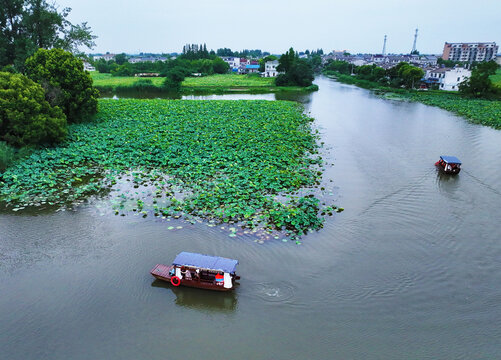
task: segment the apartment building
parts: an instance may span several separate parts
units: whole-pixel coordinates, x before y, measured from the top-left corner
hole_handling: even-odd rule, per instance
[[[443,49],[442,59],[447,60],[457,61],[464,62],[471,62],[475,61],[480,62],[486,61],[495,60],[497,52],[499,48],[495,42],[475,43],[447,43],[447,41],[444,45],[444,51]]]

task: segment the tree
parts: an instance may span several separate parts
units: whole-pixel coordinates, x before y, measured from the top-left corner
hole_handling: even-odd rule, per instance
[[[164,82],[164,87],[172,91],[179,91],[181,86],[181,84],[186,76],[187,75],[186,68],[182,68],[181,66],[177,66],[167,71],[166,76],[166,78]]]
[[[460,92],[465,95],[478,98],[483,97],[491,97],[496,96],[499,91],[492,83],[489,77],[490,76],[495,74],[499,66],[493,61],[478,64],[475,69],[473,69],[471,76],[460,84],[459,89]]]
[[[47,101],[53,106],[59,106],[63,111],[66,116],[69,123],[81,121],[93,115],[97,112],[97,100],[99,96],[99,92],[92,87],[92,79],[89,73],[83,70],[83,63],[70,53],[61,49],[50,49],[52,50],[39,49],[33,56],[27,59],[26,64],[26,74],[33,80],[41,84],[45,91]]]
[[[279,60],[279,65],[277,66],[277,70],[285,73],[276,77],[275,84],[279,86],[310,86],[314,78],[311,64],[305,60],[299,59],[293,48],[291,47],[288,52],[282,55]]]
[[[115,61],[118,65],[122,65],[126,63],[127,63],[127,57],[125,53],[120,53],[122,54],[117,54],[115,57]]]
[[[402,79],[402,83],[408,88],[414,88],[416,84],[417,86],[424,75],[424,71],[421,69],[417,67],[407,64],[405,64],[400,67],[398,71],[398,76]]]
[[[63,8],[60,12],[55,4],[50,4],[45,0],[0,0],[0,66],[11,64],[22,70],[25,60],[39,48],[62,48],[66,50],[76,52],[81,45],[91,48],[95,45],[96,36],[92,35],[91,30],[85,23],[74,25],[66,19],[70,12],[71,8]]]
[[[277,71],[287,73],[297,57],[295,53],[293,48],[291,47],[288,52],[282,55],[279,59],[279,64],[277,67]]]
[[[20,147],[28,145],[47,144],[55,143],[64,139],[67,133],[65,116],[59,107],[52,107],[45,99],[44,91],[41,86],[23,75],[4,72],[0,72],[0,139],[13,146]]]
[[[229,68],[229,64],[224,61],[219,57],[216,57],[213,61],[213,69],[214,73],[220,74],[224,74],[228,72]]]
[[[313,71],[311,66],[306,60],[302,59],[297,59],[290,68],[287,74],[290,83],[296,85],[304,87],[311,86],[314,79]]]

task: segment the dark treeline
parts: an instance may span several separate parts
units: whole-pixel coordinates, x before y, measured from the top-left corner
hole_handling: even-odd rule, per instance
[[[386,86],[398,88],[404,86],[407,88],[414,88],[420,84],[420,80],[424,75],[424,71],[417,67],[411,65],[405,62],[400,63],[394,67],[386,70],[376,65],[367,65],[357,66],[344,61],[335,60],[333,61],[329,61],[324,67],[324,73],[331,74],[355,75],[358,79],[377,83]]]
[[[404,87],[409,89],[413,89],[419,86],[424,75],[424,71],[421,68],[413,66],[405,62],[401,62],[394,67],[388,69],[384,69],[376,65],[367,65],[357,66],[344,61],[334,60],[327,63],[324,67],[324,73],[328,75],[333,74],[351,75],[360,80],[377,83],[383,86],[398,88]],[[499,66],[493,61],[488,62],[469,64],[472,71],[471,77],[459,85],[459,92],[465,96],[479,98],[499,98],[501,95],[501,90],[493,84],[489,77],[495,74]],[[453,63],[449,63],[442,61],[443,65],[449,64],[454,66],[459,64]]]
[[[253,58],[259,58],[267,56],[271,55],[269,54],[271,53],[264,51],[257,49],[252,50],[246,49],[245,49],[241,51],[232,51],[231,49],[227,48],[221,48],[216,50],[216,55],[222,57],[232,57]]]

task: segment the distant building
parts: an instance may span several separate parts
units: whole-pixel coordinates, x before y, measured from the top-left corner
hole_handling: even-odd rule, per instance
[[[459,91],[459,84],[467,79],[471,76],[471,70],[459,67],[455,68],[440,68],[426,69],[425,81],[428,85],[437,84],[439,90],[455,91]]]
[[[245,69],[246,73],[259,73],[259,65],[255,65],[249,64],[245,66]]]
[[[105,54],[103,54],[93,55],[93,60],[96,61],[102,59],[104,59],[106,61],[114,60],[114,59],[116,55],[108,52]]]
[[[497,59],[495,60],[497,64],[501,66],[501,55],[499,55],[495,58]]]
[[[265,70],[263,74],[261,75],[264,77],[275,77],[279,74],[276,68],[279,64],[278,60],[273,60],[275,61],[267,61],[265,64]]]
[[[83,61],[84,70],[87,71],[94,71],[96,70],[94,66],[93,66],[89,63],[87,61]]]
[[[238,57],[222,57],[223,61],[224,61],[229,65],[230,71],[234,72],[238,72],[238,70],[240,66],[240,58]]]
[[[447,41],[444,45],[444,51],[443,49],[442,59],[455,61],[462,62],[471,62],[475,61],[480,62],[486,61],[495,60],[496,55],[499,48],[495,42],[477,43],[447,43]]]
[[[153,62],[161,61],[163,62],[167,61],[167,58],[166,57],[162,57],[154,56],[152,57],[133,57],[128,59],[129,64],[130,63],[134,63]]]

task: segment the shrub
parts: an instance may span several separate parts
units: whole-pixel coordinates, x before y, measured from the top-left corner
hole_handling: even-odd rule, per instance
[[[92,85],[92,79],[89,73],[83,70],[83,65],[82,61],[74,57],[72,54],[61,49],[50,49],[52,50],[39,49],[34,55],[26,60],[26,73],[33,80],[42,85],[46,92],[46,99],[51,105],[60,107],[63,111],[67,118],[68,122],[79,122],[93,115],[97,112],[97,101],[99,93]]]
[[[288,86],[289,84],[289,80],[286,74],[280,74],[276,77],[275,82],[276,86]]]
[[[66,123],[66,118],[60,108],[51,106],[45,99],[45,95],[41,86],[23,75],[0,72],[0,139],[13,146],[19,147],[23,146],[57,142],[63,140],[67,134]]]

